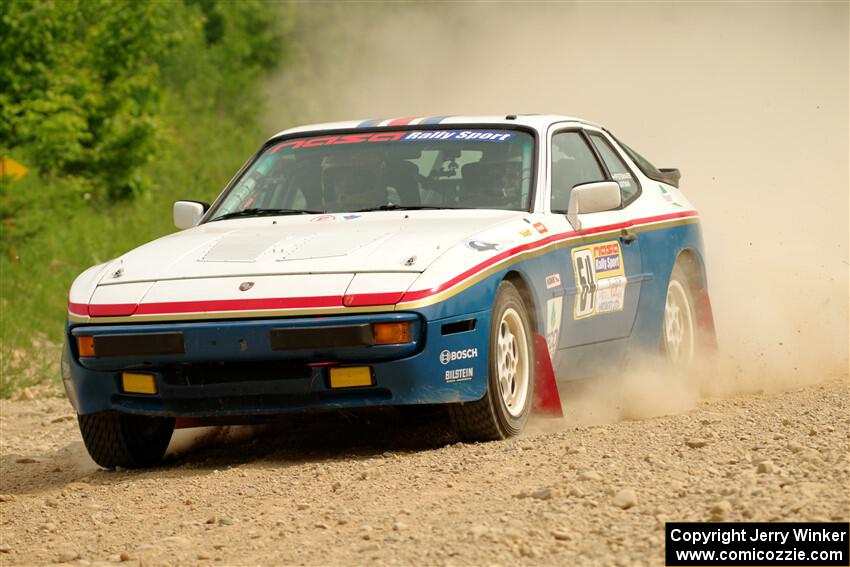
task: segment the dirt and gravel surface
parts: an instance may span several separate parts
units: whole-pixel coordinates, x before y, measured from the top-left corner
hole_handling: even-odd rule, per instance
[[[491,444],[456,444],[441,415],[398,416],[395,411],[290,420],[262,429],[211,430],[182,441],[162,468],[143,472],[99,470],[85,453],[71,409],[64,398],[0,402],[0,565],[69,563],[75,565],[251,565],[258,564],[359,565],[604,565],[663,564],[663,527],[666,520],[800,520],[847,521],[850,514],[850,399],[847,377],[790,391],[700,402],[696,408],[679,415],[583,426],[573,419],[538,421],[525,437]]]

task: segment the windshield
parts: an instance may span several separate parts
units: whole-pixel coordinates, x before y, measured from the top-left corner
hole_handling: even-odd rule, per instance
[[[236,182],[210,215],[209,220],[257,215],[357,212],[380,210],[431,208],[471,208],[529,210],[533,156],[533,139],[530,134],[516,130],[466,129],[462,130],[430,130],[359,133],[297,138],[270,145]]]

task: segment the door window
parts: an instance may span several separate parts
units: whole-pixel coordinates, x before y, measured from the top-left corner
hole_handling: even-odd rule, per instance
[[[551,211],[556,212],[566,213],[569,201],[570,193],[575,186],[580,184],[605,180],[605,176],[593,152],[580,132],[569,131],[555,134],[552,140],[551,185]]]

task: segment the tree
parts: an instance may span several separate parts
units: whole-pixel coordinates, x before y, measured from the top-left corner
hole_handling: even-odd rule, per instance
[[[29,165],[43,175],[75,176],[85,180],[89,189],[115,199],[134,194],[143,189],[141,170],[156,150],[160,94],[159,64],[184,33],[173,21],[171,8],[176,5],[163,2],[134,2],[102,0],[58,1],[9,0],[0,5],[0,91],[0,151],[22,153]]]

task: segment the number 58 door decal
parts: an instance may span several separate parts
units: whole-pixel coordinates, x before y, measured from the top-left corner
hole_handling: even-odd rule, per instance
[[[574,307],[574,319],[581,319],[593,316],[622,310],[625,296],[626,280],[622,254],[618,240],[614,240],[576,248],[572,250],[572,259],[576,288]]]

